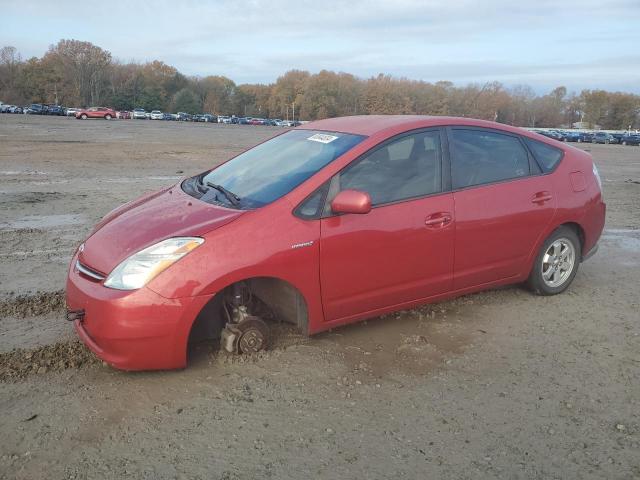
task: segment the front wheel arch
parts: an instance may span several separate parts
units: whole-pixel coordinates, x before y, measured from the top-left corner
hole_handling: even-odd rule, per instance
[[[204,339],[214,339],[218,338],[227,321],[222,307],[224,298],[235,285],[243,283],[247,285],[252,293],[273,312],[277,319],[290,324],[296,325],[297,329],[304,335],[308,335],[309,312],[308,303],[301,291],[292,283],[277,277],[260,276],[245,278],[229,284],[220,289],[204,306],[194,320],[190,328],[187,344]]]

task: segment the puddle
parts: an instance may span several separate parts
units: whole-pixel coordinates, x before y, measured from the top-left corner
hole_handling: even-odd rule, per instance
[[[0,222],[0,230],[12,230],[35,229],[51,229],[62,226],[77,225],[85,223],[84,217],[82,215],[70,214],[61,214],[57,215],[32,215],[6,222]]]
[[[129,178],[125,177],[115,178],[106,178],[101,181],[109,183],[136,183],[148,180],[161,181],[176,181],[184,177],[181,176],[147,176],[145,177],[137,177]]]
[[[36,171],[0,171],[0,175],[12,176],[21,175],[47,175],[47,173],[46,172]]]
[[[602,235],[602,239],[616,244],[620,248],[627,251],[638,253],[640,253],[640,230],[632,229],[606,229]]]
[[[462,312],[456,311],[457,324],[448,322],[444,304],[425,305],[419,309],[395,313],[346,326],[321,334],[314,338],[320,347],[332,350],[342,357],[352,373],[373,379],[382,377],[391,372],[418,375],[427,373],[443,363],[447,356],[461,354],[471,341],[473,330],[467,325],[458,325]],[[447,306],[453,305],[448,301]]]
[[[163,181],[168,180],[178,180],[183,177],[181,176],[150,176],[145,178],[152,180],[159,180]]]

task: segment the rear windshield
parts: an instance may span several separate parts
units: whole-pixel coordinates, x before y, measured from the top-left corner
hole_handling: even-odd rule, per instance
[[[204,201],[223,204],[229,207],[245,209],[259,208],[276,200],[292,190],[328,164],[361,142],[366,137],[342,133],[306,130],[292,130],[267,141],[251,149],[210,171],[187,180],[183,184],[184,191]]]

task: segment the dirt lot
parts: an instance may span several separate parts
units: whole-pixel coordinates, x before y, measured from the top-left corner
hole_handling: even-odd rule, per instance
[[[274,349],[254,358],[233,358],[203,346],[193,352],[188,370],[173,372],[123,373],[104,366],[76,342],[71,326],[63,318],[64,275],[71,253],[96,221],[117,205],[201,170],[278,131],[272,128],[142,121],[82,121],[2,114],[0,124],[0,478],[146,478],[150,479],[339,478],[565,478],[621,479],[640,477],[640,147],[589,145],[603,177],[609,217],[599,253],[583,265],[572,287],[563,296],[537,298],[518,286],[484,293],[343,328],[309,339],[283,331]]]

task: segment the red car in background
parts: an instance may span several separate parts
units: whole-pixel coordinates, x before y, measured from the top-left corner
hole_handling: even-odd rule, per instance
[[[102,118],[108,120],[116,117],[116,112],[112,109],[104,107],[91,107],[91,108],[79,110],[75,115],[75,118],[85,120],[89,118]]]
[[[200,338],[220,338],[223,348],[232,352],[255,352],[269,345],[269,316],[294,324],[308,335],[363,319],[501,285],[526,282],[536,294],[551,295],[563,292],[575,277],[580,263],[594,253],[606,219],[599,175],[589,153],[531,132],[491,122],[461,118],[409,116],[365,116],[320,120],[283,133],[210,170],[119,207],[107,215],[74,254],[68,274],[67,291],[68,319],[74,321],[79,336],[98,356],[113,366],[127,370],[180,368],[186,366],[188,341]]]

